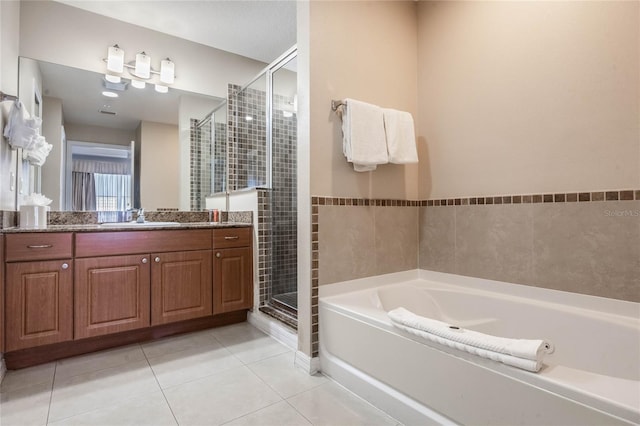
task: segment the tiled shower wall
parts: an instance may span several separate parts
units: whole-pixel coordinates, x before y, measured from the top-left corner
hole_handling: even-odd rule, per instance
[[[235,190],[244,188],[265,186],[266,182],[266,95],[264,91],[248,88],[241,90],[241,86],[229,84],[228,89],[228,116],[229,168],[229,190]]]
[[[190,126],[190,211],[198,211],[204,209],[204,197],[210,194],[211,186],[211,121],[199,127],[197,119],[190,119]]]
[[[291,112],[293,99],[274,94],[273,99],[272,124],[272,182],[271,189],[258,189],[258,217],[259,249],[258,270],[260,286],[260,305],[267,304],[272,295],[297,291],[297,202],[296,173],[297,116]],[[239,92],[240,86],[229,85],[229,102],[228,106],[229,128],[230,184],[232,189],[241,189],[249,187],[266,185],[266,159],[265,92],[249,88]]]
[[[212,122],[210,121],[198,127],[199,120],[191,119],[190,134],[190,211],[198,211],[204,209],[204,196],[225,191],[226,185],[226,171],[227,127],[226,123],[213,123],[214,130],[212,135]],[[214,177],[213,184],[211,178],[212,172]],[[212,137],[215,142],[211,144]]]

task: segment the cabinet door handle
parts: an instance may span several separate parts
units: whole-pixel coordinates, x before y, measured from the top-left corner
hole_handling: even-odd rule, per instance
[[[157,263],[158,263],[162,260],[158,257],[155,257],[154,261]]]
[[[239,236],[225,236],[225,240],[235,240],[239,239]]]
[[[145,257],[146,258],[142,258],[142,260],[141,260],[143,264],[144,264],[148,263],[148,259]]]
[[[64,270],[68,269],[69,265],[67,263],[63,263],[61,266],[62,269]]]
[[[32,249],[45,248],[51,248],[54,246],[50,244],[43,244],[41,245],[29,245],[26,247]]]
[[[220,258],[221,257],[221,253],[219,252],[217,252],[216,255],[217,258]]]

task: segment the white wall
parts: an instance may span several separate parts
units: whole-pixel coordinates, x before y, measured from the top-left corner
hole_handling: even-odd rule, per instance
[[[445,198],[510,194],[591,191],[613,189],[634,189],[640,187],[640,65],[640,3],[636,1],[574,2],[440,2],[419,2],[419,111],[418,128],[428,147],[428,162],[421,167],[421,185],[429,198]]]
[[[53,147],[41,169],[41,193],[53,200],[50,206],[52,210],[64,210],[60,202],[63,198],[64,186],[64,172],[63,168],[64,160],[64,150],[62,136],[63,113],[62,108],[62,100],[57,98],[43,97],[43,119],[42,134]]]
[[[135,131],[120,129],[95,126],[81,125],[70,123],[65,123],[65,129],[67,140],[112,144],[129,146],[131,141],[136,139]]]
[[[363,173],[354,172],[352,165],[346,161],[342,151],[341,120],[331,109],[331,99],[353,98],[382,106],[411,112],[415,118],[417,111],[417,32],[416,1],[319,1],[310,3],[310,65],[311,163],[311,195],[325,196],[370,198],[418,199],[418,165],[381,165],[375,172]]]
[[[141,122],[141,151],[140,160],[141,176],[140,183],[141,205],[145,210],[156,210],[160,208],[178,208],[179,178],[179,166],[175,160],[178,156],[179,150],[178,130],[177,126],[150,122]]]

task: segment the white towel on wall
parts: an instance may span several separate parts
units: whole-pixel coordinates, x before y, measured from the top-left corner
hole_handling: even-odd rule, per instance
[[[349,162],[353,162],[354,170],[359,172],[375,170],[377,165],[388,163],[388,155],[384,127],[383,109],[378,106],[351,99],[345,99],[346,105],[344,109],[342,119],[343,141],[343,152]]]
[[[15,148],[32,149],[36,143],[36,139],[39,135],[39,130],[42,122],[40,118],[36,117],[31,117],[22,103],[18,100],[13,102],[9,114],[3,133],[12,147]]]
[[[412,115],[408,112],[391,109],[383,109],[384,122],[389,159],[389,163],[400,164],[418,163],[418,158],[415,137],[414,122]]]
[[[553,351],[553,345],[549,342],[543,340],[525,339],[513,339],[489,335],[460,328],[452,329],[450,325],[440,321],[416,315],[404,308],[398,308],[388,312],[388,316],[391,320],[394,326],[425,339],[453,348],[519,368],[534,372],[539,371],[542,365],[544,355]]]

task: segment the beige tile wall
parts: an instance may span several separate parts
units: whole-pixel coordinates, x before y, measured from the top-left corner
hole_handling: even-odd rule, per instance
[[[413,269],[417,268],[418,254],[418,206],[366,206],[320,205],[318,209],[318,234],[320,267],[319,274],[319,285],[326,284],[359,278]]]
[[[500,205],[465,205],[420,207],[420,245],[419,268],[427,269],[612,298],[640,302],[640,200],[579,203],[548,203]]]

